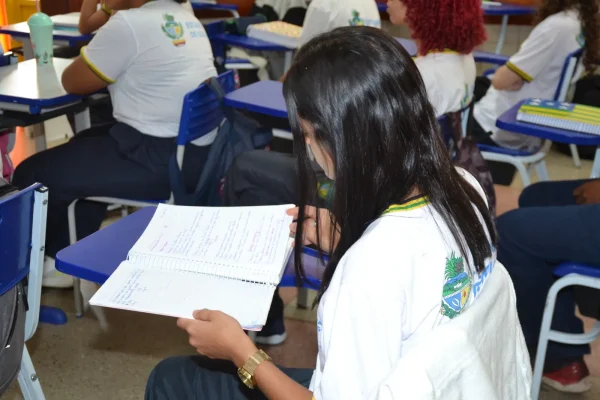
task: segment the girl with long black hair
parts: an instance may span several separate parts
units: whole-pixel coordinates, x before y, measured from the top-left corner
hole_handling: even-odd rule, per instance
[[[291,225],[298,256],[304,244],[313,244],[330,255],[317,299],[319,352],[315,370],[279,369],[248,338],[234,319],[218,311],[203,310],[195,312],[194,320],[180,319],[177,324],[189,334],[191,343],[202,356],[173,358],[162,362],[150,376],[146,399],[317,399],[366,399],[376,394],[378,386],[392,371],[398,359],[427,333],[459,315],[476,301],[476,290],[461,291],[476,285],[485,291],[485,278],[502,266],[494,266],[496,233],[482,190],[473,177],[453,166],[440,137],[435,116],[417,67],[401,45],[381,30],[365,27],[338,28],[314,39],[300,49],[284,83],[284,91],[298,155],[297,168],[302,196],[298,207],[290,210],[297,222]],[[314,172],[309,159],[309,148],[326,175],[335,181],[331,211],[308,206],[316,187]],[[447,295],[459,275],[461,280],[460,303],[448,302]],[[296,256],[297,276],[304,277],[302,258]],[[514,349],[506,349],[507,360],[514,364]],[[236,367],[241,378],[248,388],[238,382]]]

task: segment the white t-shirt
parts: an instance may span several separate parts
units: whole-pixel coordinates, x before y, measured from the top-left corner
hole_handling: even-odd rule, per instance
[[[304,44],[319,34],[327,32],[339,27],[350,26],[370,26],[381,28],[381,24],[380,15],[375,0],[312,0],[308,6],[306,15],[304,21],[300,43]]]
[[[113,105],[113,115],[117,121],[128,124],[144,134],[168,138],[177,137],[184,96],[207,79],[217,75],[213,62],[212,49],[202,24],[180,4],[170,0],[158,0],[147,3],[139,8],[119,11],[101,28],[90,43],[81,52],[82,57],[95,73],[107,82]],[[214,139],[215,133],[211,133],[194,142],[199,145],[209,145]]]
[[[349,249],[338,265],[331,282],[319,305],[317,328],[319,350],[316,367],[310,387],[316,400],[369,399],[392,372],[399,358],[426,333],[457,315],[472,304],[480,292],[496,260],[495,252],[486,263],[486,268],[481,275],[476,273],[469,262],[462,258],[458,247],[445,223],[423,197],[404,204],[405,210],[384,215],[371,224],[360,239]],[[475,187],[485,200],[485,195],[474,177],[459,169],[464,178]]]
[[[436,117],[439,117],[447,113],[459,111],[468,105],[472,101],[476,75],[476,68],[475,61],[472,54],[464,55],[455,52],[448,51],[444,52],[432,52],[424,56],[415,57],[415,62],[420,72],[426,87],[428,97],[436,112]]]
[[[188,11],[192,13],[194,13],[194,11],[192,5],[190,1],[186,1],[185,3],[182,3],[182,6]]]
[[[562,69],[567,56],[572,52],[582,47],[583,39],[578,12],[573,10],[558,13],[548,17],[534,28],[530,35],[522,44],[519,51],[510,58],[506,66],[522,77],[525,81],[521,89],[517,91],[500,91],[490,87],[487,93],[474,107],[474,117],[484,130],[492,133],[492,139],[498,144],[508,148],[533,150],[541,145],[541,139],[503,131],[496,127],[497,118],[521,100],[528,98],[534,98],[553,99],[558,85]]]

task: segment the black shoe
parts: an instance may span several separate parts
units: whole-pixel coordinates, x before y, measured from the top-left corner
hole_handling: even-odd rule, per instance
[[[287,336],[285,329],[284,323],[283,319],[278,319],[273,321],[269,324],[264,326],[262,330],[256,334],[255,343],[259,344],[270,345],[278,345],[284,342]]]

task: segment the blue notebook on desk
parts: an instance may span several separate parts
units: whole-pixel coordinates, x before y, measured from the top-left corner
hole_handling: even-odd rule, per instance
[[[600,135],[600,108],[589,106],[556,101],[535,99],[529,99],[520,107],[517,116],[518,121],[573,131],[596,135]]]

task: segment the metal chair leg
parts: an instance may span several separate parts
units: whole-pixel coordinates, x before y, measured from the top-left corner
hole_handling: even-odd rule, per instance
[[[298,308],[304,309],[308,309],[309,307],[308,293],[308,289],[304,288],[299,288],[298,291],[297,304]]]
[[[18,376],[18,382],[22,393],[25,400],[46,400],[38,377],[35,370],[27,348],[25,345],[21,362],[21,369]]]

